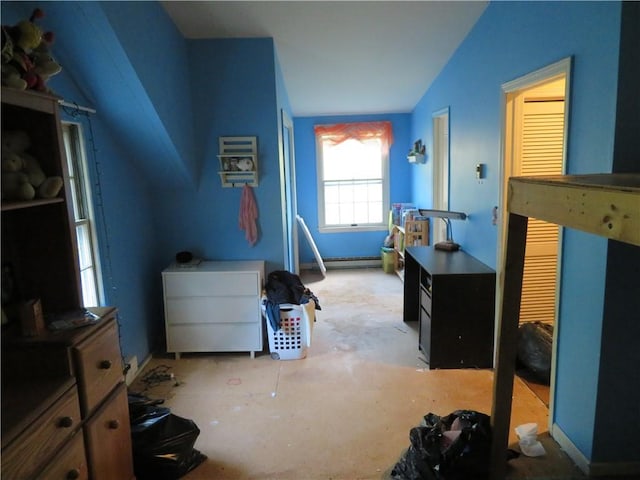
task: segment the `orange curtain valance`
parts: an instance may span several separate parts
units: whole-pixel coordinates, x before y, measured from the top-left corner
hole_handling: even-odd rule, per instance
[[[344,123],[328,125],[315,125],[314,129],[316,136],[328,136],[333,143],[338,144],[350,139],[362,140],[370,138],[380,138],[386,149],[393,143],[393,136],[391,122],[386,121],[380,122],[370,122]]]

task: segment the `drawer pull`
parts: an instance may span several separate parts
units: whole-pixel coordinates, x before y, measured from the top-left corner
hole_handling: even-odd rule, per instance
[[[114,420],[110,420],[108,423],[108,428],[114,430],[119,428],[120,424],[118,420],[116,419]]]
[[[68,480],[75,480],[79,478],[80,478],[80,472],[78,469],[75,469],[71,470],[67,473],[66,478]]]
[[[73,418],[69,416],[65,416],[60,419],[58,423],[58,426],[62,428],[70,428],[73,424]]]
[[[107,370],[111,368],[112,364],[113,363],[109,360],[102,360],[99,365],[99,368],[102,369]]]

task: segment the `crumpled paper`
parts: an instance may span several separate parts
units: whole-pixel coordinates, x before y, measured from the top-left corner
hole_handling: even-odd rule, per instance
[[[535,423],[526,423],[515,428],[515,431],[519,439],[519,444],[521,451],[525,456],[534,457],[545,455],[546,451],[542,445],[537,439],[537,435],[538,425]]]

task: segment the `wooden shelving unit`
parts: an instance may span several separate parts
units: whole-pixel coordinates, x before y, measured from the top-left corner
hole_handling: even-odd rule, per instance
[[[100,309],[98,323],[73,330],[52,332],[44,328],[33,329],[36,335],[27,337],[21,327],[24,315],[24,306],[35,300],[41,305],[42,318],[38,321],[43,327],[48,318],[74,316],[82,307],[79,265],[69,177],[61,132],[58,98],[37,92],[14,90],[2,87],[2,131],[24,131],[32,142],[28,152],[37,159],[47,176],[60,176],[65,184],[56,198],[21,201],[2,201],[1,211],[2,231],[3,309],[7,322],[2,331],[1,434],[2,478],[55,478],[134,479],[128,407],[115,309]]]
[[[428,245],[429,233],[429,220],[406,220],[404,226],[394,225],[393,229],[394,249],[396,252],[397,261],[395,270],[399,277],[404,280],[404,262],[405,248],[412,246],[424,246]]]

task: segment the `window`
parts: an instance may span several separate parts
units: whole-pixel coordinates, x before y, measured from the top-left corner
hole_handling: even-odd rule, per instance
[[[388,151],[392,139],[390,122],[372,122],[315,126],[317,147],[318,169],[318,214],[320,232],[343,231],[384,230],[388,229],[387,221],[389,198]]]
[[[90,200],[91,196],[90,185],[87,169],[86,154],[81,125],[73,123],[63,122],[62,129],[70,180],[74,216],[78,248],[79,266],[81,278],[82,297],[84,306],[100,306],[101,292],[97,247],[93,209]]]

